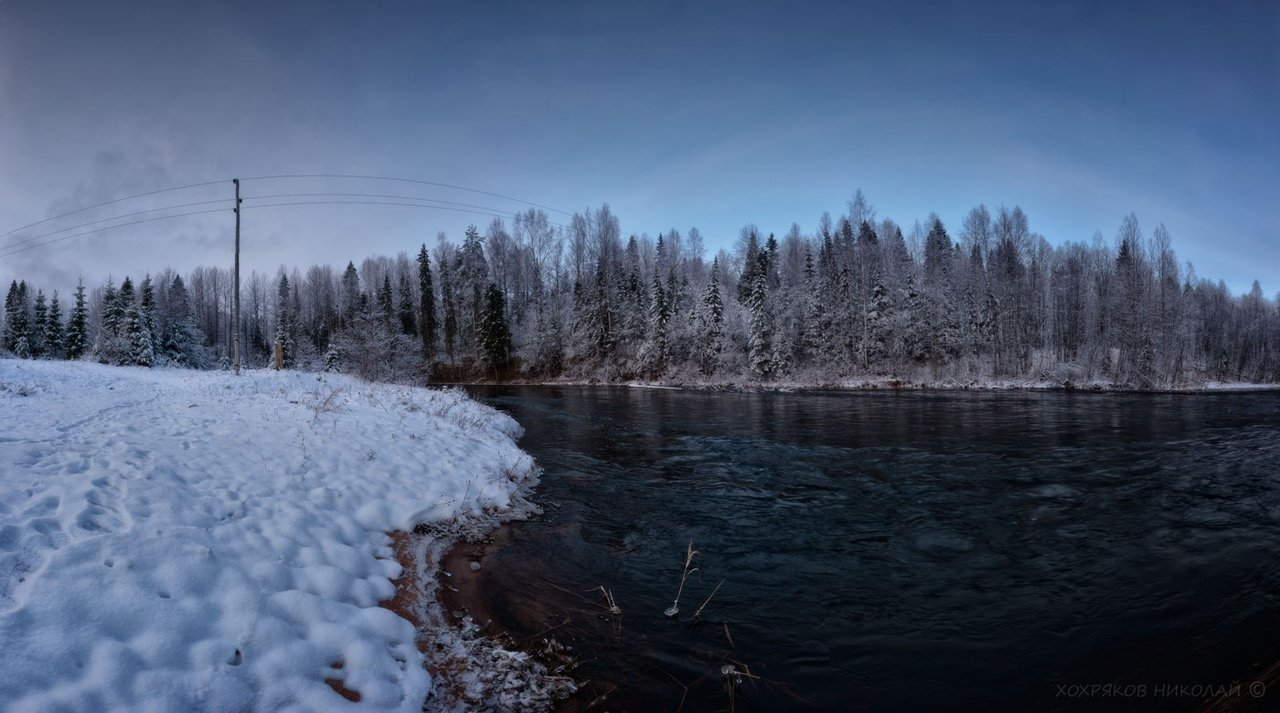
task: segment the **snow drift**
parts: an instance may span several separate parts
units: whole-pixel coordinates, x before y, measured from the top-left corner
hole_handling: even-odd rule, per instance
[[[339,707],[419,712],[432,685],[410,623],[377,604],[395,593],[391,579],[401,574],[386,532],[504,510],[534,475],[532,460],[514,445],[518,423],[455,392],[367,384],[347,377],[286,372],[214,373],[110,367],[91,364],[0,360],[0,637],[7,657],[0,671],[0,699],[16,710],[326,710]],[[335,679],[361,696],[359,702],[344,701],[324,679]]]

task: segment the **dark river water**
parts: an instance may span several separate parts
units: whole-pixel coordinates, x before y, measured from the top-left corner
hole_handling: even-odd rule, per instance
[[[575,677],[593,681],[574,703],[578,710],[607,694],[592,710],[679,711],[1202,710],[1205,696],[1221,685],[1233,710],[1280,710],[1280,685],[1249,688],[1280,660],[1280,393],[1189,395],[958,392],[741,394],[599,387],[476,387],[470,393],[515,417],[527,430],[520,444],[546,469],[536,499],[547,513],[517,526],[486,563],[483,589],[500,624],[534,641],[548,629],[582,661]],[[674,619],[667,619],[690,541],[698,552]],[[608,616],[599,585],[610,589],[623,615]],[[725,682],[724,665],[751,672],[739,685]],[[693,613],[721,585],[696,621]]]

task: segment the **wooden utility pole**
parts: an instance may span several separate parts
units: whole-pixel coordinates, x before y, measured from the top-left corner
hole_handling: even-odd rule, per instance
[[[241,204],[239,179],[235,178],[233,182],[235,187],[235,251],[233,289],[233,308],[232,325],[233,357],[234,373],[239,376],[241,363],[240,324],[240,208]]]

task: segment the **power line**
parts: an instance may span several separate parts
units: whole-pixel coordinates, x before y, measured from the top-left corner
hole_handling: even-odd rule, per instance
[[[517,213],[475,205],[430,198],[381,194],[304,193],[300,194],[270,194],[253,197],[245,197],[244,200],[262,200],[275,198],[340,196],[386,198],[390,200],[318,200],[296,201],[243,205],[243,209],[315,205],[374,205],[397,206],[445,210],[491,217],[514,217]],[[47,240],[42,239],[65,232],[130,217],[167,210],[226,202],[231,198],[180,204],[122,214],[30,237],[0,248],[0,258],[12,256],[29,250],[59,242],[119,228],[172,219],[220,212],[228,209],[222,208],[184,212],[171,215],[159,216],[110,225]],[[445,203],[449,205],[434,205],[430,203]],[[551,224],[563,228],[561,224]]]
[[[231,198],[221,199],[180,204],[132,212],[68,227],[34,236],[4,246],[0,246],[0,250],[7,250],[30,242],[61,233],[135,216],[167,210],[228,202]]]
[[[506,215],[514,215],[511,211],[493,209],[486,206],[439,199],[415,196],[369,193],[284,193],[282,194],[266,194],[258,196],[244,196],[245,200],[262,199],[317,197],[346,197],[422,201],[475,209],[482,211],[491,211],[500,212]]]
[[[244,206],[245,210],[260,208],[291,206],[318,205],[375,205],[398,206],[448,210],[470,214],[494,217],[501,215],[509,217],[514,216],[512,212],[495,210],[481,211],[446,206],[426,205],[419,203],[394,202],[382,201],[338,201],[303,201],[261,204]]]
[[[260,180],[306,178],[354,179],[391,181],[427,185],[471,192],[512,201],[551,211],[565,215],[573,215],[569,212],[507,195],[481,190],[459,185],[417,179],[359,174],[282,174],[246,178],[240,180]]]
[[[160,189],[136,194],[107,201],[70,211],[38,221],[16,228],[0,235],[1,239],[23,230],[66,217],[101,207],[121,202],[163,193],[224,183],[226,180],[217,180]]]
[[[57,238],[14,249],[0,249],[0,258],[15,255],[39,247],[83,236],[129,226],[146,223],[225,211],[225,208],[188,212],[167,216],[158,216],[100,228]]]
[[[479,205],[424,197],[369,193],[287,193],[283,194],[266,194],[258,196],[244,196],[245,201],[285,198],[325,198],[330,197],[343,198],[347,197],[385,199],[377,202],[356,200],[320,201],[305,201],[271,204],[250,204],[245,207],[266,207],[290,205],[385,205],[442,209],[487,216],[518,217],[518,213]],[[406,203],[397,201],[421,201],[427,203],[444,205],[425,205],[421,203]],[[561,223],[548,223],[554,227],[567,228]]]

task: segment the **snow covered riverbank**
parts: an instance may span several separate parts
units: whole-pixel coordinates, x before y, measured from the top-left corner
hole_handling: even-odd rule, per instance
[[[224,373],[111,367],[85,363],[0,360],[0,640],[6,644],[6,663],[0,670],[0,699],[16,710],[328,710],[343,706],[374,710],[419,711],[433,686],[413,624],[378,604],[394,597],[401,570],[388,533],[418,529],[418,556],[425,557],[433,537],[491,526],[512,510],[528,507],[523,498],[536,479],[534,463],[513,443],[521,428],[511,419],[455,392],[369,384],[343,376],[282,372]],[[434,600],[417,602],[429,626],[446,626]],[[336,689],[358,693],[359,702],[344,701]]]

